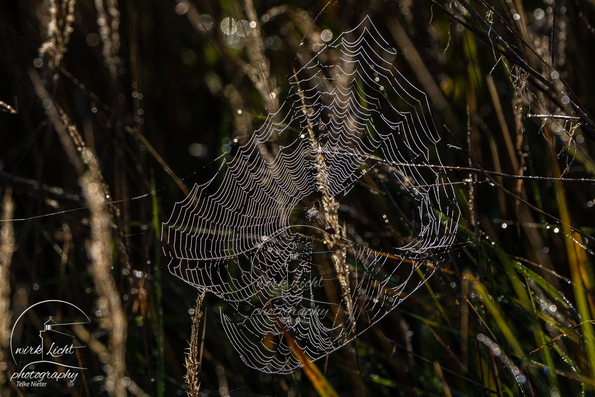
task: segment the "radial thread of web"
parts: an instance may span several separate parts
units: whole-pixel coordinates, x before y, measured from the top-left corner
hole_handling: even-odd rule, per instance
[[[221,311],[221,320],[229,340],[248,366],[269,373],[290,373],[302,366],[286,339],[287,332],[311,360],[316,360],[340,348],[380,320],[426,281],[454,241],[460,212],[451,183],[446,176],[436,149],[439,138],[434,127],[426,95],[407,81],[391,64],[397,53],[386,43],[367,17],[356,29],[344,33],[307,63],[290,79],[291,89],[281,109],[273,115],[221,164],[215,177],[201,185],[195,185],[188,197],[176,204],[170,218],[162,227],[164,254],[170,258],[169,272],[202,291],[211,292],[224,301]],[[333,203],[335,213],[357,213],[355,202],[362,208],[362,195],[377,194],[372,185],[379,170],[397,184],[416,214],[412,227],[415,235],[382,250],[370,249],[370,243],[339,221],[336,231],[319,202]],[[362,225],[385,224],[386,219],[372,219],[356,214]],[[340,274],[333,262],[344,263],[344,274]],[[377,215],[370,209],[371,218]]]

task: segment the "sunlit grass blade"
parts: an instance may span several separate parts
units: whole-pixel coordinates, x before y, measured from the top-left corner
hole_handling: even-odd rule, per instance
[[[310,361],[310,360],[299,346],[291,335],[279,321],[278,323],[283,331],[285,337],[292,351],[303,365],[303,369],[305,373],[318,393],[322,397],[338,397],[338,395],[326,378],[320,371],[315,364]]]

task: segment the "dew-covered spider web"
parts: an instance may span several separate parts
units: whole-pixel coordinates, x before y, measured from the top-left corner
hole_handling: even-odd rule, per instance
[[[312,360],[317,360],[342,347],[381,319],[421,286],[431,276],[454,241],[460,212],[452,186],[446,175],[436,149],[438,138],[425,94],[408,82],[391,63],[397,55],[367,17],[357,28],[341,35],[289,78],[291,87],[283,106],[221,163],[215,177],[201,185],[195,185],[186,199],[176,204],[170,219],[162,227],[163,252],[170,258],[169,271],[199,290],[213,293],[223,301],[220,318],[229,340],[247,365],[266,373],[290,373],[302,366],[290,339]]]

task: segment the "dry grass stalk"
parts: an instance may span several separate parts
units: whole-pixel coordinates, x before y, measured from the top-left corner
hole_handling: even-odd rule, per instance
[[[14,208],[14,202],[12,198],[12,190],[9,186],[5,192],[3,204],[2,217],[2,227],[0,233],[0,346],[6,346],[9,340],[10,330],[10,282],[9,278],[10,274],[10,266],[13,250],[14,252],[14,232],[11,220],[13,216]]]
[[[102,314],[101,325],[109,333],[109,363],[106,367],[108,372],[105,384],[106,389],[111,395],[120,396],[126,396],[126,384],[124,380],[125,370],[125,347],[127,327],[125,316],[120,303],[120,297],[111,273],[112,264],[111,251],[111,221],[108,214],[106,198],[107,194],[96,156],[92,151],[87,149],[76,127],[70,123],[65,113],[54,103],[45,89],[38,74],[30,71],[30,76],[39,97],[46,108],[46,112],[56,131],[71,163],[81,176],[79,182],[82,188],[86,202],[91,214],[91,239],[87,248],[92,264],[90,268],[98,296],[97,305]]]
[[[57,133],[61,143],[67,155],[68,160],[75,168],[78,174],[81,175],[84,173],[84,167],[76,149],[72,139],[70,136],[67,128],[62,121],[60,114],[43,84],[38,73],[30,69],[29,75],[34,86],[37,94],[40,100],[46,109],[46,113],[54,127]]]
[[[240,59],[236,60],[240,68],[250,79],[265,101],[267,110],[271,114],[276,113],[279,108],[279,101],[276,90],[276,84],[270,73],[270,63],[265,54],[265,48],[261,36],[259,19],[252,0],[244,0],[244,10],[251,28],[247,30],[243,22],[238,24],[238,29],[242,29],[248,56],[250,63],[246,63]],[[200,14],[193,3],[185,0],[178,0],[176,10],[180,15],[185,14],[194,29],[201,35],[206,36],[209,30],[205,27]]]
[[[18,113],[17,110],[12,107],[6,103],[2,101],[0,101],[0,111],[10,113],[10,114],[14,114]]]
[[[303,112],[307,122],[307,127],[313,152],[317,153],[315,165],[317,171],[315,176],[318,188],[322,195],[322,206],[324,213],[323,219],[327,222],[327,226],[332,232],[324,233],[324,240],[327,250],[332,253],[331,256],[333,264],[342,292],[342,297],[346,312],[350,322],[351,331],[355,336],[356,330],[353,309],[354,305],[352,300],[349,282],[349,270],[346,260],[346,248],[341,245],[341,241],[345,234],[346,230],[340,225],[338,213],[339,204],[330,192],[328,170],[323,150],[316,137],[313,126],[308,114],[304,95],[298,83],[297,87],[303,108]],[[294,71],[297,80],[297,76]]]
[[[93,263],[90,269],[99,297],[97,301],[98,308],[102,313],[101,324],[109,332],[109,363],[107,376],[105,384],[106,389],[111,395],[120,396],[126,396],[126,387],[131,384],[125,377],[125,349],[127,330],[126,318],[121,305],[120,296],[111,273],[112,263],[111,250],[111,221],[108,213],[105,187],[95,154],[90,150],[83,150],[83,162],[88,165],[89,169],[80,179],[86,201],[91,213],[91,239],[87,248]],[[75,126],[70,125],[71,136],[82,140]]]
[[[246,43],[247,53],[250,61],[250,65],[245,65],[245,70],[255,86],[265,101],[269,113],[276,113],[279,108],[279,102],[274,88],[275,84],[270,75],[270,63],[264,52],[264,46],[261,37],[259,19],[254,7],[253,0],[245,0],[244,4],[246,15],[250,23],[255,22],[255,27],[246,36]],[[243,28],[244,24],[240,24],[238,28]]]
[[[523,101],[526,96],[527,81],[528,73],[515,65],[514,65],[512,69],[514,92],[512,103],[515,122],[515,126],[517,138],[516,143],[516,149],[518,153],[521,153],[523,149],[523,142],[524,128],[522,120],[523,118]],[[525,156],[520,156],[520,163],[517,172],[519,176],[523,176],[525,168]],[[517,192],[523,192],[523,180],[519,179],[517,182]],[[517,201],[517,207],[519,204]]]
[[[102,312],[101,325],[109,332],[109,362],[105,384],[106,389],[112,396],[126,396],[126,387],[123,381],[125,370],[125,362],[126,320],[120,302],[120,298],[110,271],[112,266],[111,250],[111,223],[108,215],[105,196],[102,191],[101,183],[90,173],[86,173],[79,179],[91,214],[91,239],[88,244],[87,249],[92,262],[90,269],[99,297],[97,301],[98,309]]]
[[[113,80],[115,80],[117,76],[117,66],[119,62],[119,58],[116,55],[119,49],[120,43],[119,29],[120,21],[120,13],[118,9],[118,5],[117,0],[106,0],[107,12],[103,0],[95,0],[95,4],[97,12],[97,24],[99,27],[99,35],[103,44],[103,54],[105,59],[106,65],[109,69]]]
[[[201,307],[205,294],[204,292],[198,295],[192,319],[193,319],[190,343],[185,359],[185,364],[187,371],[185,378],[188,389],[187,394],[191,397],[198,397],[201,384],[199,377],[200,372],[202,345],[199,349],[199,324],[203,314]],[[202,339],[204,342],[204,334]]]
[[[47,66],[51,69],[59,67],[64,54],[67,50],[67,46],[70,39],[70,36],[73,30],[72,25],[75,20],[74,7],[77,0],[65,0],[59,1],[53,0],[49,0],[49,6],[47,10],[49,20],[47,24],[47,41],[42,44],[39,50],[39,57],[43,59],[44,54],[47,55]]]
[[[517,135],[516,147],[517,151],[521,151],[523,144],[523,135],[524,131],[523,120],[523,101],[526,95],[528,73],[515,65],[512,69],[513,83],[514,89],[513,104],[512,102],[515,121],[515,127]]]
[[[185,15],[192,26],[199,34],[204,35],[209,31],[201,18],[201,16],[194,4],[186,0],[177,0],[176,12],[180,15]]]
[[[2,213],[2,227],[0,231],[0,385],[6,384],[7,380],[6,376],[8,368],[8,350],[4,348],[9,344],[11,315],[10,310],[10,265],[14,248],[14,234],[13,225],[10,220],[13,218],[14,204],[12,197],[12,190],[9,186],[5,192]]]

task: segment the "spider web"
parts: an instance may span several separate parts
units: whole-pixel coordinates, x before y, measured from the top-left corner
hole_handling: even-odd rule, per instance
[[[357,337],[401,303],[430,277],[455,239],[460,212],[452,186],[443,169],[435,145],[439,141],[425,94],[413,86],[390,64],[396,55],[367,17],[354,30],[342,34],[290,78],[291,89],[280,111],[270,116],[258,130],[226,160],[222,161],[215,177],[201,185],[195,185],[187,198],[176,204],[169,220],[162,227],[162,241],[170,272],[201,291],[211,292],[227,303],[221,306],[221,321],[231,343],[247,365],[263,372],[287,374],[302,366],[288,337],[313,361],[326,356]],[[397,186],[389,194],[382,185]]]

